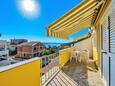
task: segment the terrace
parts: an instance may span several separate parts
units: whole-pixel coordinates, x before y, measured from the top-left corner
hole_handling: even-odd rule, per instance
[[[87,64],[81,63],[76,63],[74,59],[70,62],[69,59],[70,59],[71,51],[74,48],[72,47],[70,48],[69,48],[62,50],[57,53],[56,53],[49,55],[46,56],[33,58],[25,61],[20,62],[10,65],[3,67],[0,68],[0,81],[3,86],[14,86],[19,84],[19,85],[23,86],[26,85],[31,86],[33,85],[38,86],[42,85],[40,86],[88,86],[89,84],[93,84],[89,86],[94,86],[94,83],[91,83],[97,81],[96,84],[98,84],[98,86],[102,86],[102,83],[100,78],[98,81],[96,79],[100,77],[99,73],[97,70],[95,65],[93,61],[91,61]],[[92,80],[92,76],[95,76],[95,79]],[[9,82],[10,83],[5,83],[5,82]],[[90,82],[89,80],[90,78]],[[15,79],[15,83],[14,81]]]

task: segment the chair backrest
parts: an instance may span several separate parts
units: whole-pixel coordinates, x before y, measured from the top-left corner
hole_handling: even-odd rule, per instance
[[[81,57],[84,57],[89,58],[89,51],[87,50],[82,50],[81,53]]]

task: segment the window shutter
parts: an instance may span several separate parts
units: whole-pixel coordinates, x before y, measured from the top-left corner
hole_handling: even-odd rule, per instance
[[[110,15],[110,52],[115,53],[115,11],[113,11]]]

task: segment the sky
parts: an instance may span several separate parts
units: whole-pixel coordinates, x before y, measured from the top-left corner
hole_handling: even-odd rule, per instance
[[[32,0],[35,1],[34,5],[30,3],[27,4],[32,5],[31,7],[25,4],[26,3],[22,3],[19,1],[25,1],[23,0],[1,0],[0,3],[0,32],[2,35],[2,37],[0,37],[0,40],[4,39],[8,40],[12,38],[25,38],[29,40],[35,41],[48,42],[69,42],[73,40],[76,36],[81,36],[79,35],[87,33],[88,30],[87,29],[83,30],[82,31],[71,36],[69,40],[65,40],[52,37],[47,37],[46,34],[46,27],[57,19],[59,18],[75,6],[81,2],[81,0]]]

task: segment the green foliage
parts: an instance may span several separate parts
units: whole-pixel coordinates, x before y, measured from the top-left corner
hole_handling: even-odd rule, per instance
[[[49,49],[45,49],[45,52],[44,50],[43,55],[48,55],[56,52],[55,51],[55,50],[51,48],[47,48]]]
[[[51,54],[51,51],[47,49],[45,49],[44,54],[44,55],[48,55]]]

